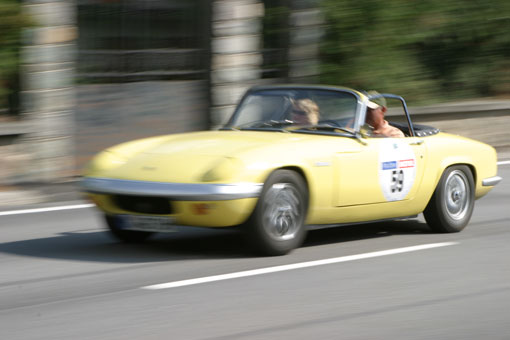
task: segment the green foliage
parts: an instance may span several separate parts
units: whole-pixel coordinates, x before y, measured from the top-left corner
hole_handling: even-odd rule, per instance
[[[288,25],[290,9],[285,4],[282,0],[264,0],[265,13],[263,18],[262,27],[264,46],[264,63],[263,68],[274,71],[268,73],[268,77],[285,77],[288,71],[287,66],[287,56],[285,52],[287,47],[289,38],[289,25]]]
[[[366,89],[376,89],[380,92],[396,92],[418,102],[441,99],[509,94],[510,64],[507,60],[510,55],[510,3],[506,0],[492,0],[488,2],[469,0],[426,0],[420,1],[396,0],[323,0],[321,4],[326,17],[326,32],[321,50],[322,66],[321,82],[346,85]]]
[[[22,28],[29,25],[27,17],[21,13],[21,5],[19,1],[13,0],[0,0],[0,108],[8,106],[9,97],[18,86],[19,52],[21,44],[21,32]]]

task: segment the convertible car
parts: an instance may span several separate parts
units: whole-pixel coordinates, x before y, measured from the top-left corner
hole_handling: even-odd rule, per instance
[[[265,255],[282,255],[301,245],[309,229],[372,221],[415,217],[422,212],[431,230],[438,232],[459,232],[468,224],[474,208],[474,201],[488,193],[501,179],[497,174],[497,156],[494,148],[481,142],[441,132],[433,127],[412,124],[404,98],[390,94],[370,94],[346,88],[327,86],[255,86],[247,91],[226,125],[218,130],[166,135],[128,142],[106,149],[91,160],[85,170],[82,185],[83,190],[104,214],[106,223],[112,234],[122,241],[141,242],[156,232],[172,232],[179,226],[221,228],[240,227],[255,250]],[[367,122],[367,112],[382,98],[394,102],[385,116],[389,124],[402,132],[399,137],[381,137]],[[307,122],[298,117],[311,112],[316,116]],[[305,112],[299,103],[306,103],[310,112]]]

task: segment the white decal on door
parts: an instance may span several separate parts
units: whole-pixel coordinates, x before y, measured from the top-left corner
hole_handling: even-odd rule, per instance
[[[416,175],[416,158],[412,149],[407,143],[393,139],[381,140],[379,155],[379,182],[384,196],[387,201],[394,201],[403,200],[412,188]]]

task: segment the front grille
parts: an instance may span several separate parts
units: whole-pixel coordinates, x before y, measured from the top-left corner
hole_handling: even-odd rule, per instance
[[[172,214],[172,209],[170,201],[166,198],[159,197],[141,196],[119,195],[114,195],[112,198],[114,203],[121,209],[126,211],[139,213],[150,214],[158,214],[165,215]]]

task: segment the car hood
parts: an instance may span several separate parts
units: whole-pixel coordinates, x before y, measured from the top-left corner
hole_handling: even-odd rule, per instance
[[[191,133],[176,135],[175,137],[146,149],[142,152],[146,154],[163,155],[175,155],[184,154],[188,156],[232,156],[237,154],[248,148],[259,147],[270,143],[274,143],[275,139],[281,140],[282,134],[278,133],[253,132],[237,131],[207,131],[205,132]]]
[[[222,182],[245,180],[237,177],[242,171],[248,161],[246,155],[251,150],[259,150],[263,154],[273,151],[276,145],[280,148],[285,147],[294,148],[296,142],[311,137],[305,135],[273,132],[237,131],[208,131],[159,137],[155,139],[137,141],[129,143],[129,147],[113,147],[106,151],[119,156],[118,166],[108,168],[99,166],[97,171],[93,169],[86,175],[97,177],[183,183]]]

